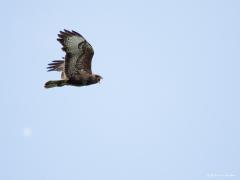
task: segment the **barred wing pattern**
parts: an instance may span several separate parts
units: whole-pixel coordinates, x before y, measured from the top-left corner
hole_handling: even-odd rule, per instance
[[[91,63],[94,52],[93,48],[92,47],[86,40],[83,36],[78,33],[74,31],[73,31],[63,30],[65,31],[60,31],[60,34],[58,34],[59,39],[57,39],[63,46],[62,50],[66,52],[65,61],[65,73],[68,79],[74,78],[75,75],[82,71],[92,74],[91,67]]]

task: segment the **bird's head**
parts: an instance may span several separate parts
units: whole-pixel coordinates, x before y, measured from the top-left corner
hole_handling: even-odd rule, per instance
[[[101,79],[104,79],[99,75],[94,74],[96,75],[94,75],[96,82],[100,82]]]

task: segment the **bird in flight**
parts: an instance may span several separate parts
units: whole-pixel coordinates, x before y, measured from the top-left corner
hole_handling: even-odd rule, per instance
[[[64,29],[64,31],[60,31],[58,35],[59,38],[57,40],[63,45],[62,50],[66,53],[64,58],[61,60],[55,60],[50,63],[48,67],[47,66],[48,71],[61,71],[61,80],[52,80],[45,83],[45,88],[61,87],[66,85],[77,86],[84,86],[98,83],[103,78],[99,75],[93,74],[91,68],[91,63],[94,53],[94,51],[92,47],[82,35],[77,32],[73,31],[69,31]]]

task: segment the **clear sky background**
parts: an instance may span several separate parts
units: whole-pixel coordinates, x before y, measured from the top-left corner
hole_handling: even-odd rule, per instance
[[[162,180],[240,179],[240,172],[240,122],[240,88],[239,83],[240,53],[240,0],[155,0],[87,1],[75,0],[61,1],[57,0],[51,1],[10,0],[1,2],[0,12],[1,28],[1,59],[0,120],[0,179],[7,180]],[[93,61],[93,71],[104,78],[102,83],[86,87],[65,87],[46,90],[42,87],[46,81],[61,78],[58,72],[46,73],[46,66],[52,60],[61,58],[65,54],[60,50],[61,46],[56,40],[58,31],[65,29],[79,31],[91,44],[95,50]]]

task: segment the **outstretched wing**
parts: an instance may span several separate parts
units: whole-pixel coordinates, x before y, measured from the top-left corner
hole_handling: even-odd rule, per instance
[[[53,60],[52,62],[48,64],[50,66],[47,67],[48,71],[64,71],[65,65],[64,60]]]
[[[68,79],[65,73],[65,61],[63,60],[53,60],[52,62],[48,64],[49,66],[47,68],[49,73],[49,71],[59,71],[63,72],[61,74],[61,78],[65,80]]]
[[[65,61],[65,72],[67,77],[69,78],[73,77],[77,74],[82,71],[85,71],[89,73],[92,73],[91,68],[91,63],[94,52],[93,48],[92,47],[86,40],[83,36],[78,33],[74,31],[63,30],[65,31],[60,31],[60,34],[58,34],[59,39],[57,39],[63,46],[62,50],[66,52]]]

